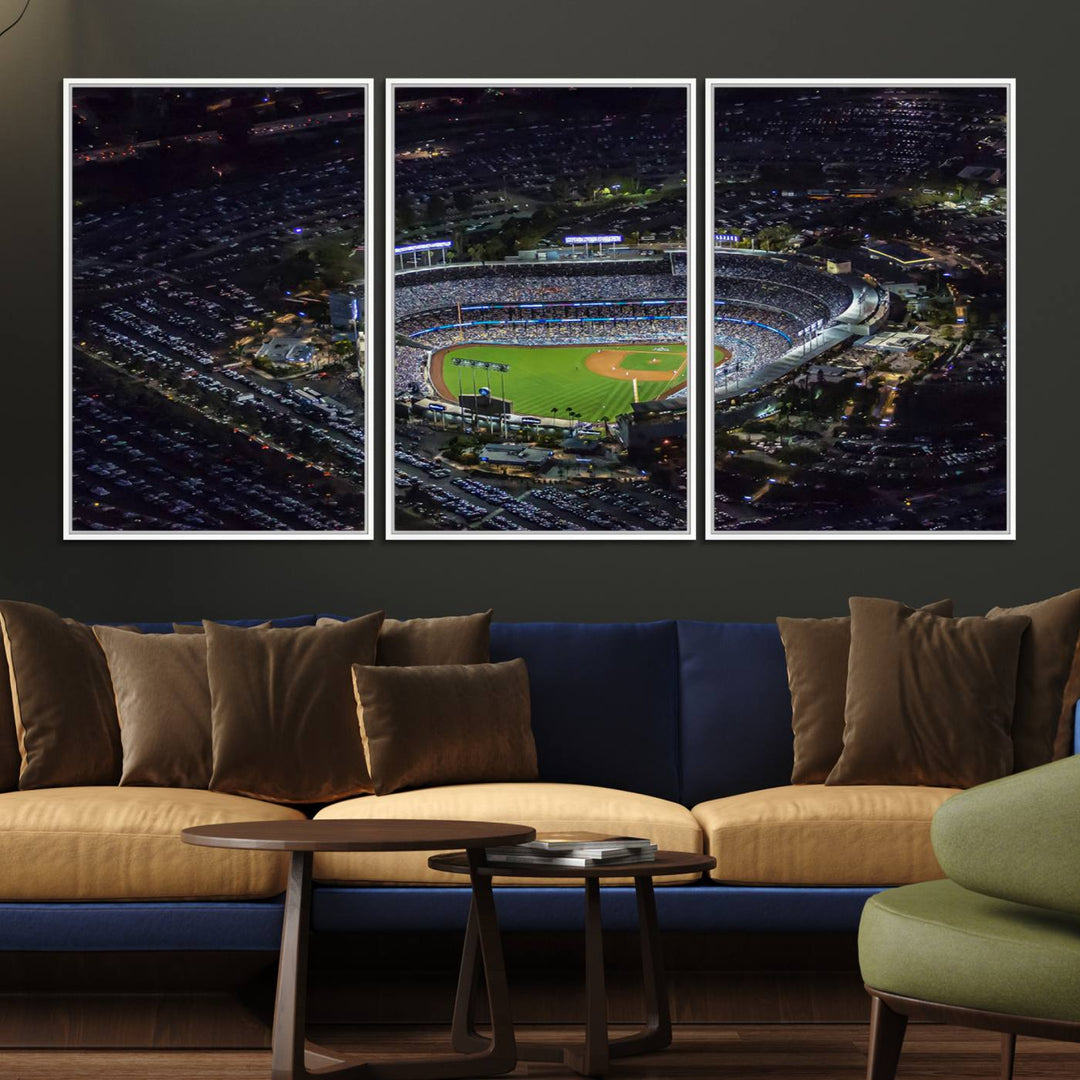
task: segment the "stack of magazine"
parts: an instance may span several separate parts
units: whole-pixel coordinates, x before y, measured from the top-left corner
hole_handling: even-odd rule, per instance
[[[621,836],[612,837],[604,834],[585,832],[570,832],[559,834],[541,834],[533,841],[517,845],[486,848],[486,859],[489,864],[570,867],[593,867],[654,861],[657,846],[645,838]]]

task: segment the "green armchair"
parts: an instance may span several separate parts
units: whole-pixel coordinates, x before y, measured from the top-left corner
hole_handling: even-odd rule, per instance
[[[1017,1034],[1080,1042],[1080,760],[1078,756],[979,786],[955,796],[939,807],[932,824],[932,843],[947,879],[890,889],[869,899],[858,930],[861,974],[872,1001],[868,1080],[894,1079],[908,1018],[916,1018],[1003,1032],[1002,1078],[1011,1080]]]

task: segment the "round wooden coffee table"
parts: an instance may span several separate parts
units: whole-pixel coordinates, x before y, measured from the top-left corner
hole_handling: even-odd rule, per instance
[[[518,1057],[526,1061],[560,1061],[581,1075],[602,1076],[607,1072],[610,1059],[659,1050],[671,1043],[670,1009],[661,952],[653,881],[655,877],[705,872],[716,866],[712,856],[672,851],[658,851],[652,861],[588,867],[495,864],[478,864],[472,853],[440,854],[427,860],[432,869],[479,878],[555,878],[581,880],[585,889],[586,1009],[584,1045],[563,1047],[519,1042]],[[600,891],[601,878],[633,878],[635,884],[647,1018],[645,1026],[636,1033],[616,1039],[608,1038]],[[483,952],[482,924],[474,887],[474,899],[469,919],[453,1019],[452,1046],[460,1052],[475,1054],[492,1043],[475,1030],[475,1003],[479,980],[478,952]]]
[[[484,847],[523,843],[534,839],[536,830],[522,825],[476,821],[375,819],[359,820],[256,822],[201,826],[185,829],[180,835],[185,842],[202,846],[291,852],[287,886],[272,1037],[271,1080],[304,1080],[329,1074],[354,1080],[451,1080],[502,1075],[513,1070],[518,1061],[490,875],[482,872]],[[465,847],[461,873],[469,873],[473,892],[469,928],[479,942],[492,1024],[492,1038],[475,1052],[382,1064],[364,1063],[354,1058],[334,1055],[305,1042],[308,943],[313,852],[445,851]]]

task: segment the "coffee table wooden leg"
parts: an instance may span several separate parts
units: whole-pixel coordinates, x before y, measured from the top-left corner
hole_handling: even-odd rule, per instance
[[[491,1075],[500,1071],[511,1071],[517,1064],[517,1053],[505,966],[491,877],[477,872],[483,861],[483,852],[471,851],[469,855],[472,872],[471,879],[473,894],[472,904],[483,967],[484,982],[486,986],[492,1035],[487,1049],[483,1054],[474,1056],[484,1058]]]
[[[519,1058],[531,1061],[563,1061],[571,1068],[584,1075],[601,1075],[606,1071],[609,1059],[657,1051],[670,1045],[672,1036],[669,1001],[662,957],[654,888],[651,875],[635,878],[642,961],[643,980],[647,1017],[645,1026],[638,1032],[612,1040],[608,1040],[599,883],[595,880],[586,880],[586,1015],[585,1044],[583,1048],[557,1048],[545,1044],[527,1043],[519,1044]]]
[[[517,1063],[517,1052],[496,909],[490,876],[473,873],[471,879],[473,891],[455,1000],[451,1034],[451,1047],[464,1056],[451,1064],[464,1071],[460,1075],[492,1076],[512,1071]],[[476,1002],[481,982],[486,986],[492,1032],[491,1039],[480,1035],[476,1029]],[[482,863],[479,852],[472,860],[474,869]],[[370,1066],[370,1070],[393,1069],[397,1066]]]
[[[599,879],[588,878],[585,882],[586,1013],[584,1046],[565,1048],[564,1061],[572,1069],[586,1076],[603,1076],[609,1065],[606,989],[604,965],[603,936]]]
[[[291,856],[285,904],[273,1025],[271,1080],[298,1080],[306,1076],[305,1052],[306,993],[311,885],[312,853],[296,851]]]
[[[672,1036],[669,1001],[662,955],[653,881],[651,877],[637,877],[635,881],[642,963],[643,984],[647,1018],[645,1027],[638,1032],[611,1041],[609,1050],[612,1057],[618,1057],[650,1052],[670,1046]]]
[[[305,1037],[307,982],[312,864],[312,852],[293,851],[291,857],[285,904],[272,1037],[271,1080],[308,1080],[313,1074],[310,1070],[343,1070],[349,1068],[349,1062],[307,1042]]]
[[[488,1046],[489,1040],[477,1033],[475,1009],[481,982],[480,955],[480,941],[475,899],[470,902],[469,914],[455,999],[451,1035],[451,1046],[457,1051],[463,1053],[479,1052]]]
[[[492,1025],[492,1039],[475,1038],[477,1052],[384,1063],[367,1063],[350,1056],[336,1056],[305,1041],[306,1000],[311,888],[312,853],[292,852],[286,896],[273,1029],[271,1064],[271,1080],[313,1080],[317,1077],[333,1075],[340,1080],[464,1080],[471,1077],[490,1077],[513,1071],[517,1061],[500,936],[490,878],[472,874],[473,904],[465,952],[468,956],[472,936],[472,970],[468,984],[474,987],[478,978],[476,955],[482,959]]]

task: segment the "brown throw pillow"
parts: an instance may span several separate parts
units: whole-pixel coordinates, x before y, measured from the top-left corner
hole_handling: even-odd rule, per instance
[[[203,623],[196,624],[174,623],[172,625],[173,633],[179,635],[203,635],[205,632]],[[272,623],[268,621],[254,625],[251,629],[266,629],[272,627]],[[246,630],[247,627],[240,627]]]
[[[851,629],[850,616],[827,618],[776,618],[785,652],[792,703],[792,723],[794,739],[794,763],[791,780],[792,784],[823,784],[839,759],[843,748],[844,717]],[[952,617],[953,600],[943,600],[927,605],[921,609],[943,617]]]
[[[469,615],[405,620],[386,619],[380,632],[376,664],[382,666],[421,666],[488,663],[490,656],[490,627],[493,611]],[[340,621],[329,617],[317,619],[317,627],[332,625]]]
[[[1031,621],[1027,616],[944,618],[888,600],[853,597],[849,603],[852,618],[843,753],[827,779],[828,784],[916,785],[966,788],[1008,774],[1012,767],[1011,732],[1021,640]]]
[[[327,802],[371,791],[356,714],[351,672],[353,664],[373,664],[382,611],[330,627],[248,629],[205,623],[211,706],[213,759],[211,789],[284,803]]]
[[[1021,643],[1012,738],[1014,749],[1014,771],[1019,772],[1048,763],[1054,759],[1055,741],[1061,715],[1064,696],[1080,634],[1080,590],[1073,591],[1039,602],[1011,608],[994,607],[987,615],[991,619],[1013,615],[1027,615],[1032,622]]]
[[[353,683],[365,757],[376,796],[407,788],[454,784],[537,779],[537,756],[532,732],[528,673],[524,659],[516,659],[505,663],[400,667],[353,667]]]
[[[120,727],[123,761],[121,784],[206,789],[211,775],[211,703],[206,662],[207,648],[204,634],[140,634],[99,625],[93,630],[105,653],[111,675]]]
[[[20,766],[21,765],[10,678],[4,649],[0,646],[0,792],[8,792],[18,789]]]
[[[28,602],[0,601],[0,623],[8,666],[20,757],[19,789],[67,786],[117,784],[121,770],[121,743],[110,677],[105,657],[90,627]]]

